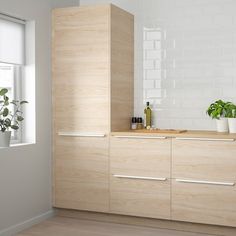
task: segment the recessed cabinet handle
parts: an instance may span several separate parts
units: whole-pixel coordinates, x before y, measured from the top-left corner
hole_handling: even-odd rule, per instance
[[[206,141],[219,141],[232,142],[236,140],[234,139],[227,139],[229,138],[224,139],[214,138],[210,138],[196,137],[197,138],[191,137],[176,137],[176,140],[191,140]]]
[[[197,180],[181,179],[176,179],[176,182],[189,183],[201,184],[214,185],[230,186],[234,186],[235,184],[236,183],[230,182],[219,182],[205,181]]]
[[[91,133],[75,132],[58,132],[59,137],[60,136],[64,136],[79,137],[103,137],[107,136],[105,134]]]
[[[113,176],[117,178],[121,178],[132,179],[149,180],[161,181],[165,181],[168,179],[166,178],[162,178],[150,177],[136,176],[122,175],[118,175],[114,174]]]
[[[116,135],[113,137],[117,138],[121,138],[136,139],[165,139],[168,137],[160,136],[128,136],[130,135],[124,136],[118,136]]]

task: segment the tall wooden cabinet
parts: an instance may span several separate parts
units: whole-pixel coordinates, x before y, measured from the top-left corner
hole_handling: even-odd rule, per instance
[[[66,208],[107,212],[109,207],[109,167],[108,163],[109,131],[129,129],[129,120],[133,113],[133,21],[133,16],[127,12],[112,5],[103,5],[99,6],[88,6],[54,9],[52,19],[52,65],[53,87],[53,144],[54,166],[54,206]]]

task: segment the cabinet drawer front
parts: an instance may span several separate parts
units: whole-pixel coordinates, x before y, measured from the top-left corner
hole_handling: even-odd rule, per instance
[[[183,140],[177,140],[173,139],[172,154],[172,162],[173,178],[181,178],[201,180],[207,181],[228,182],[235,182],[236,176],[236,142],[214,141]]]
[[[123,178],[118,178],[111,175],[110,184],[110,208],[111,212],[121,214],[138,216],[149,217],[157,218],[170,219],[170,184],[169,180],[162,181],[148,180],[135,179]]]
[[[84,210],[93,211],[108,212],[109,208],[109,198],[108,187],[106,183],[79,182],[75,182],[71,181],[56,181],[55,186],[55,194],[56,198],[54,200],[54,205],[55,207],[71,209]]]
[[[98,210],[98,208],[104,211],[108,210],[109,187],[108,152],[108,138],[94,137],[70,137],[58,136],[54,142],[55,143],[54,154],[54,180],[55,206],[86,210]]]
[[[195,222],[197,223],[212,224],[230,226],[236,226],[236,186],[217,185],[211,184],[188,183],[180,182],[173,180],[172,187],[172,219],[175,220]]]
[[[171,142],[169,139],[137,139],[125,137],[123,138],[116,137],[112,137],[110,143],[110,161],[111,173],[114,174],[126,175],[137,176],[156,177],[161,178],[169,178],[170,176]]]

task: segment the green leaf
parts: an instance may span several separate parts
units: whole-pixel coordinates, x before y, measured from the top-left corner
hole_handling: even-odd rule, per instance
[[[4,88],[0,90],[0,96],[4,96],[8,91],[8,89]]]
[[[3,114],[3,118],[4,117],[8,116],[9,112],[8,108],[4,108],[3,112],[2,116]]]
[[[25,119],[21,116],[17,116],[17,121],[23,121]]]
[[[22,101],[21,100],[20,105],[28,103],[28,101]]]
[[[14,130],[18,130],[19,128],[20,127],[16,125],[12,125],[11,128]]]
[[[8,117],[5,121],[5,125],[6,127],[10,127],[11,125],[11,121]]]
[[[11,101],[11,105],[12,104],[16,106],[17,106],[17,103],[15,101]]]

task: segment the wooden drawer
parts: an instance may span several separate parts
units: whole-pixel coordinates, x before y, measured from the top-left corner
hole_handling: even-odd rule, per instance
[[[199,180],[212,181],[227,181],[236,181],[236,142],[234,141],[214,140],[210,141],[202,140],[181,140],[173,139],[172,146],[172,162],[173,178],[182,178]]]
[[[134,136],[121,136],[116,137],[112,137],[110,141],[110,166],[112,174],[118,174],[140,176],[166,178],[170,178],[170,171],[171,163],[170,165],[171,153],[171,140],[163,138],[156,138],[151,139],[147,138],[137,138]]]
[[[170,176],[171,140],[161,137],[151,138],[153,139],[131,136],[119,136],[117,137],[112,137],[110,141],[110,170],[111,174],[110,181],[110,208],[111,212],[115,213],[147,217],[170,219],[170,185],[169,178]]]
[[[168,179],[163,181],[153,180],[136,179],[128,178],[122,178],[111,176],[110,183],[110,211],[114,213],[130,215],[157,218],[170,219],[170,183]]]
[[[185,221],[208,224],[212,224],[228,226],[236,226],[236,186],[229,186],[210,184],[189,183],[179,182],[172,180],[172,219],[175,220]]]
[[[109,207],[109,187],[108,142],[108,138],[86,137],[65,137],[57,136],[55,141],[54,162],[54,206],[59,207],[84,210],[103,211],[107,212]]]

